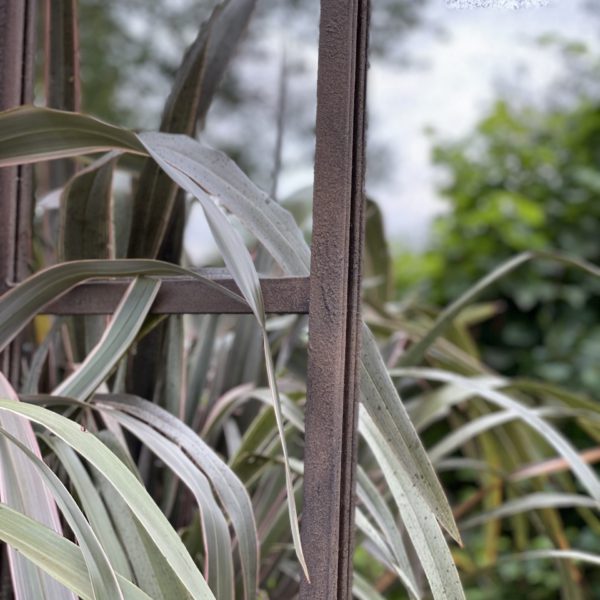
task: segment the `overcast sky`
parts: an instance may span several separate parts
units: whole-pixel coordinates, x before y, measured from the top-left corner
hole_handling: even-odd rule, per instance
[[[430,162],[431,140],[425,133],[426,127],[433,127],[440,138],[451,139],[468,133],[497,96],[499,88],[517,84],[524,93],[541,96],[545,87],[560,73],[561,63],[554,52],[537,44],[535,40],[545,33],[558,34],[567,39],[583,40],[597,50],[600,19],[592,19],[583,8],[583,0],[430,0],[425,11],[427,27],[413,29],[406,43],[412,67],[372,57],[369,74],[369,121],[368,140],[379,149],[381,168],[368,168],[367,191],[383,208],[388,236],[392,242],[413,248],[424,246],[432,219],[444,210],[444,203],[435,192],[436,174]],[[297,150],[289,140],[284,147],[284,166],[280,183],[281,197],[312,183],[312,166],[297,159]],[[201,262],[209,247],[207,231],[199,212],[196,208],[189,225],[186,246],[195,260]],[[312,44],[304,49],[309,72],[303,76],[316,79],[316,50]],[[282,36],[290,34],[277,27],[271,39],[264,42],[279,50],[282,46]],[[266,78],[270,69],[277,77],[278,61],[274,60],[270,68],[265,62],[262,69]],[[519,9],[493,8],[500,6],[528,6]],[[477,3],[488,8],[468,8]]]
[[[369,86],[370,118],[370,135],[373,140],[386,140],[391,156],[393,178],[380,182],[369,180],[369,189],[384,209],[388,234],[392,239],[412,247],[419,246],[424,242],[431,219],[445,207],[435,193],[433,168],[430,163],[431,140],[423,133],[426,126],[433,126],[442,137],[451,138],[468,133],[496,96],[499,85],[516,82],[529,93],[541,92],[559,73],[561,66],[555,53],[536,44],[535,40],[545,33],[553,32],[565,37],[584,41],[597,48],[600,22],[589,17],[578,0],[551,0],[543,6],[516,10],[487,8],[473,9],[450,9],[446,0],[432,0],[427,11],[430,20],[441,25],[446,32],[443,36],[417,31],[410,36],[409,48],[415,59],[424,65],[406,71],[380,61],[374,61],[371,66]]]

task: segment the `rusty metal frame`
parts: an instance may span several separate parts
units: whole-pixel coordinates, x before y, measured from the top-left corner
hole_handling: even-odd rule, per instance
[[[317,104],[316,141],[309,327],[308,381],[305,435],[304,506],[302,524],[302,539],[307,551],[307,560],[311,583],[302,580],[300,598],[326,600],[351,597],[355,474],[356,466],[358,383],[357,369],[360,341],[360,290],[364,221],[364,134],[369,5],[367,0],[322,0],[321,7]]]
[[[230,297],[196,279],[184,277],[178,278],[162,278],[162,284],[151,310],[155,314],[248,314],[252,311],[249,306]],[[65,315],[113,314],[128,285],[127,280],[118,281],[94,281],[80,284],[43,309],[44,314]],[[261,282],[266,312],[272,314],[307,314],[309,310],[309,278],[304,277],[292,278],[280,278],[262,277]],[[228,273],[220,269],[197,269],[198,273],[230,290],[240,294],[238,287]]]
[[[2,0],[0,4],[0,111],[32,102],[33,94],[33,82],[35,27],[35,0]],[[27,166],[0,168],[0,293],[4,292],[1,288],[4,282],[24,279],[28,274],[31,252],[30,216],[33,210],[32,168]],[[0,357],[0,363],[3,371],[11,381],[16,380],[20,353],[20,344],[16,340]]]
[[[0,110],[5,110],[23,104],[31,103],[33,95],[33,72],[35,25],[35,2],[31,0],[6,0],[0,3]],[[29,247],[31,243],[28,214],[32,210],[31,171],[29,167],[0,168],[0,282],[23,279],[26,275],[29,259]]]
[[[311,276],[303,278],[261,278],[267,313],[309,313],[309,336],[302,535],[311,581],[301,581],[301,599],[329,600],[351,598],[357,432],[358,376],[357,364],[360,347],[360,292],[364,223],[364,140],[369,0],[321,0]],[[0,0],[0,110],[27,102],[31,99],[32,32],[34,0]],[[23,229],[25,211],[32,210],[26,199],[32,196],[26,169],[0,169],[0,295],[27,274],[31,233]],[[152,312],[166,314],[201,313],[247,313],[249,309],[195,280],[165,278]],[[95,281],[78,286],[46,308],[45,312],[56,314],[100,314],[114,311],[126,284],[114,281]],[[221,270],[208,270],[202,273],[233,290],[237,287]]]

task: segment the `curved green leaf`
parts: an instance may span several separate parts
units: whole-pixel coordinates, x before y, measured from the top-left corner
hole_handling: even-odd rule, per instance
[[[99,407],[106,406],[132,415],[160,432],[178,446],[184,448],[188,456],[197,464],[210,480],[230,518],[238,540],[245,589],[250,599],[256,594],[258,577],[258,545],[256,528],[252,506],[247,490],[233,472],[195,432],[181,421],[162,408],[148,401],[132,396],[97,396],[95,401]]]
[[[0,538],[15,549],[25,557],[84,600],[95,600],[86,565],[81,551],[78,546],[36,521],[0,503]],[[149,596],[129,581],[121,576],[117,575],[125,600],[152,600]]]
[[[365,511],[372,516],[387,541],[398,567],[398,573],[407,589],[417,598],[422,595],[418,592],[419,587],[410,560],[395,519],[385,500],[362,468],[357,466],[357,495]]]
[[[368,328],[364,324],[360,362],[361,370],[361,391],[363,405],[379,431],[377,438],[370,438],[386,448],[385,452],[392,453],[410,476],[413,483],[413,493],[417,493],[424,501],[446,530],[452,535],[455,540],[460,541],[460,535],[446,497],[429,458],[401,400],[400,399],[377,347],[374,339]]]
[[[442,334],[460,312],[486,289],[522,265],[535,259],[544,259],[554,261],[569,267],[577,268],[595,277],[600,277],[600,268],[586,261],[555,253],[543,252],[524,252],[505,262],[474,285],[440,313],[433,325],[423,338],[409,348],[400,358],[398,364],[403,367],[418,364],[431,344]]]
[[[214,597],[177,534],[141,484],[122,462],[96,438],[74,422],[39,406],[12,402],[0,398],[0,410],[22,416],[47,428],[80,453],[111,482],[116,492],[127,504],[159,548],[166,561],[190,593],[194,599],[214,599]]]
[[[161,284],[160,280],[143,277],[136,277],[129,286],[99,342],[77,370],[68,377],[53,391],[53,395],[70,397],[83,401],[87,399],[107,377],[134,341],[139,332],[159,290]]]
[[[499,507],[491,511],[478,515],[466,520],[461,523],[461,528],[466,529],[474,527],[495,519],[500,519],[520,513],[546,508],[585,507],[599,509],[600,503],[586,496],[574,494],[538,492],[511,500],[506,501]]]
[[[4,349],[25,326],[31,318],[47,304],[63,294],[75,285],[88,279],[102,277],[169,276],[183,276],[192,277],[243,303],[243,298],[202,275],[176,265],[159,261],[140,259],[124,259],[120,260],[85,260],[59,264],[37,272],[10,290],[0,298],[0,350]]]
[[[75,451],[60,439],[55,436],[44,436],[44,441],[52,450],[66,472],[81,504],[84,512],[93,530],[106,553],[108,558],[116,572],[128,579],[132,579],[131,570],[122,546],[109,515],[99,493],[92,480]]]
[[[310,580],[303,552],[298,522],[298,518],[288,454],[284,431],[284,424],[272,357],[265,325],[264,303],[258,275],[249,253],[240,235],[213,201],[205,184],[201,185],[196,182],[181,165],[184,155],[177,157],[174,163],[162,157],[160,145],[154,141],[157,138],[148,136],[142,138],[151,155],[173,180],[193,195],[201,204],[216,242],[227,266],[262,329],[263,345],[268,381],[273,397],[273,402],[284,458],[290,525],[296,554],[307,579]],[[227,189],[227,193],[231,195],[233,190]],[[227,175],[232,167],[227,166]]]
[[[83,154],[114,150],[121,150],[137,154],[146,154],[143,146],[133,132],[108,124],[89,116],[77,113],[30,106],[24,106],[0,112],[0,166],[26,164],[46,160],[76,156]]]
[[[539,434],[563,456],[583,485],[595,500],[600,501],[600,481],[592,468],[583,461],[574,447],[553,427],[537,415],[532,410],[501,392],[486,387],[465,377],[451,373],[434,369],[420,368],[403,368],[391,370],[393,376],[415,377],[445,383],[455,383],[473,391],[473,393],[502,408],[513,412]]]
[[[383,471],[411,541],[419,558],[435,599],[446,600],[466,599],[449,549],[437,520],[432,517],[431,510],[414,491],[415,487],[413,474],[407,471],[406,467],[393,452],[389,452],[382,446],[380,432],[365,408],[360,407],[360,430]]]
[[[200,470],[186,455],[182,449],[147,424],[127,414],[112,410],[111,414],[124,428],[129,430],[178,476],[192,492],[200,509],[205,551],[205,573],[208,582],[218,600],[234,599],[234,573],[232,549],[228,526],[220,508],[215,501],[209,482]]]
[[[123,600],[123,596],[115,573],[104,551],[92,529],[74,500],[60,480],[47,465],[30,450],[7,431],[0,427],[0,433],[18,447],[29,459],[43,479],[44,483],[53,495],[65,519],[78,540],[89,575],[94,595],[98,600]]]
[[[600,556],[587,552],[576,550],[540,550],[538,551],[531,551],[517,554],[506,557],[506,560],[527,560],[554,559],[579,561],[600,567]]]
[[[513,411],[497,411],[469,421],[445,436],[434,446],[428,450],[431,461],[435,464],[473,438],[488,430],[519,418]],[[546,408],[542,409],[532,409],[533,413],[541,417],[565,413],[551,408]]]
[[[301,231],[288,211],[272,200],[251,181],[232,160],[225,155],[186,136],[155,133],[145,133],[140,135],[140,139],[153,157],[163,167],[167,164],[184,174],[206,194],[216,197],[225,208],[238,217],[245,227],[252,232],[280,266],[290,275],[305,276],[309,274],[310,252]],[[196,192],[180,182],[167,170],[170,176],[196,197]]]

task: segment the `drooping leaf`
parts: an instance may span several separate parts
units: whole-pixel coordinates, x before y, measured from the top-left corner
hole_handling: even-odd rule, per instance
[[[104,551],[92,529],[74,500],[60,480],[48,466],[30,450],[4,429],[0,427],[0,434],[17,446],[30,461],[42,478],[46,487],[50,490],[65,519],[78,540],[89,575],[94,595],[98,600],[123,600],[123,596],[115,573]]]
[[[299,528],[293,481],[289,464],[289,457],[285,435],[283,415],[281,405],[281,401],[275,378],[275,372],[266,331],[263,334],[264,349],[269,383],[273,396],[273,405],[275,412],[279,435],[283,453],[290,524],[294,546],[297,556],[306,578],[310,583],[310,575],[304,557]]]
[[[303,554],[291,474],[289,466],[288,454],[284,431],[284,426],[274,367],[265,325],[264,301],[257,272],[240,235],[207,193],[205,188],[197,183],[186,171],[185,156],[179,155],[166,159],[161,156],[161,148],[154,139],[143,136],[143,140],[151,155],[166,172],[183,188],[190,192],[201,204],[213,235],[228,268],[262,329],[264,353],[269,384],[273,397],[273,401],[284,458],[290,523],[296,554],[308,580],[310,580]],[[232,169],[234,164],[226,166],[228,174]],[[232,196],[232,190],[228,189],[228,196]]]
[[[506,501],[496,509],[470,518],[461,522],[461,527],[464,529],[475,527],[491,520],[504,518],[519,513],[531,511],[546,508],[586,507],[598,509],[600,505],[596,500],[586,496],[575,494],[553,493],[540,492],[530,494],[511,500]]]
[[[95,348],[86,358],[82,365],[68,377],[53,391],[54,395],[71,397],[80,400],[86,400],[108,376],[134,340],[143,324],[160,287],[160,280],[144,277],[136,277],[130,285],[114,314],[109,326]]]
[[[169,600],[174,597],[189,600],[190,595],[165,560],[157,545],[141,524],[127,504],[120,496],[114,493],[112,484],[97,470],[92,467],[91,474],[118,532],[125,551],[138,584],[143,591],[155,600]],[[123,463],[140,482],[141,477],[127,449],[118,441],[116,436],[106,429],[96,435]]]
[[[429,449],[429,455],[433,463],[436,464],[441,460],[476,436],[490,429],[520,418],[514,411],[497,411],[478,418],[471,419],[464,425],[456,429],[447,435],[434,446]],[[569,416],[565,412],[558,409],[548,408],[542,408],[540,409],[531,409],[532,413],[540,417],[557,416]]]
[[[91,278],[104,277],[165,276],[186,276],[198,279],[207,285],[217,289],[224,294],[244,303],[241,297],[220,285],[194,272],[172,264],[158,261],[139,259],[125,259],[123,260],[96,260],[76,261],[56,265],[38,272],[13,288],[0,298],[0,350],[5,348],[25,326],[31,318],[47,304],[67,291],[76,284]]]
[[[115,571],[126,578],[131,580],[132,576],[131,570],[119,538],[100,495],[91,478],[74,450],[60,439],[54,436],[45,436],[44,441],[49,446],[60,461],[67,474],[80,502],[88,520],[106,553]]]
[[[414,490],[425,502],[446,530],[459,542],[460,536],[450,506],[428,456],[403,404],[400,399],[378,350],[375,341],[367,327],[363,325],[361,358],[361,392],[363,405],[381,434],[377,437],[371,438],[397,458],[413,481]]]
[[[129,430],[173,471],[193,493],[201,514],[205,553],[205,573],[208,582],[216,597],[224,600],[233,599],[234,595],[233,579],[234,575],[232,549],[227,522],[215,500],[208,480],[198,468],[186,455],[182,449],[147,424],[127,414],[117,411],[112,411],[114,417],[124,428]]]
[[[274,259],[289,275],[304,276],[309,274],[310,252],[301,232],[290,213],[256,187],[234,162],[225,155],[185,136],[154,133],[145,133],[140,135],[140,139],[157,162],[164,168],[166,164],[184,174],[194,185],[188,185],[170,171],[165,169],[178,184],[198,198],[196,189],[200,188],[204,193],[216,197],[225,208],[238,217],[245,227],[257,237]]]
[[[574,447],[564,437],[559,431],[537,415],[530,409],[507,395],[497,390],[487,388],[465,377],[451,373],[434,369],[417,368],[392,369],[392,374],[396,376],[417,377],[439,382],[459,384],[465,388],[471,390],[477,395],[502,408],[513,412],[539,434],[567,460],[574,473],[593,498],[600,501],[600,480],[591,468],[581,458]]]
[[[99,406],[112,407],[129,414],[148,424],[174,443],[185,449],[189,457],[196,463],[209,479],[230,518],[237,537],[247,598],[251,598],[256,594],[258,575],[258,551],[256,527],[251,502],[244,486],[229,468],[201,438],[190,428],[165,410],[150,402],[131,396],[113,396],[108,397],[98,396]]]
[[[32,518],[62,535],[62,530],[55,500],[46,488],[40,475],[24,454],[0,435],[0,500],[10,507],[25,515]],[[26,600],[30,598],[72,600],[73,596],[69,591],[10,548],[8,555],[11,567],[13,586],[17,600]],[[9,432],[41,460],[41,453],[34,433],[30,423],[8,413],[0,413],[0,426]],[[16,394],[2,373],[0,373],[0,396],[15,404],[20,404]]]
[[[385,474],[386,479],[399,510],[403,523],[412,542],[428,581],[435,599],[445,600],[466,599],[449,549],[437,520],[432,517],[431,510],[414,491],[414,477],[398,459],[396,453],[388,452],[382,447],[379,430],[363,406],[360,410],[360,429],[376,459]]]
[[[240,234],[231,224],[223,212],[218,208],[206,189],[191,178],[178,156],[170,161],[162,157],[160,142],[156,142],[154,135],[161,141],[165,138],[167,134],[144,134],[142,139],[151,155],[168,175],[197,199],[202,207],[211,231],[227,267],[235,280],[242,294],[250,306],[260,325],[264,325],[264,305],[259,280],[253,262]],[[184,140],[190,139],[183,136],[177,136]]]
[[[420,597],[419,588],[416,577],[409,559],[408,552],[404,545],[401,534],[391,511],[380,493],[370,480],[366,473],[361,466],[357,466],[357,496],[367,514],[371,515],[385,537],[400,571],[399,575],[408,589],[412,592],[415,597]]]
[[[159,548],[166,562],[185,586],[194,599],[214,599],[213,595],[178,536],[144,488],[120,460],[95,437],[82,429],[78,424],[39,406],[0,399],[0,411],[22,416],[43,426],[59,437],[83,456],[110,481],[116,493],[124,500]]]
[[[58,534],[53,530],[5,505],[0,502],[0,538],[49,575],[55,580],[65,586],[83,600],[95,600],[86,565],[79,547]],[[121,576],[117,575],[125,600],[151,600],[149,596],[129,581]]]
[[[530,551],[510,556],[506,559],[523,560],[554,559],[579,561],[596,566],[600,566],[600,558],[597,554],[576,550],[564,550],[551,549],[547,550],[542,550]]]
[[[368,545],[367,551],[371,550],[375,558],[396,574],[406,589],[410,593],[412,598],[420,598],[410,574],[396,563],[390,547],[382,532],[371,523],[360,509],[357,509],[355,516],[356,527],[365,537],[366,542],[363,542],[364,547]]]
[[[407,409],[417,431],[423,430],[439,419],[446,417],[450,408],[470,398],[473,394],[468,390],[456,386],[446,385],[429,391],[406,403]],[[483,376],[476,378],[489,387],[497,388],[507,384],[506,380],[499,377]]]
[[[121,150],[137,154],[146,154],[143,146],[133,132],[103,122],[87,115],[31,106],[25,106],[0,112],[0,166],[34,163],[40,161],[114,150]]]

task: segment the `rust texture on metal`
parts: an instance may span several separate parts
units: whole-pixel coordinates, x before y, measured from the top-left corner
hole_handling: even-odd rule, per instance
[[[309,332],[308,396],[306,412],[304,500],[302,523],[302,538],[306,553],[311,582],[302,581],[300,598],[329,600],[351,598],[354,515],[354,482],[356,465],[358,384],[357,365],[360,341],[360,288],[364,215],[364,126],[369,7],[368,0],[323,0],[321,4],[317,110]]]
[[[31,103],[33,96],[34,41],[35,37],[35,0],[0,0],[0,110],[5,110],[22,104]],[[28,166],[0,168],[0,284],[25,278],[28,274],[31,254],[31,228],[33,209],[32,176],[32,168]],[[2,369],[11,381],[15,381],[19,355],[17,341],[2,355]]]
[[[226,295],[198,280],[190,278],[163,278],[163,283],[151,310],[155,314],[246,314],[251,313],[249,306]],[[83,315],[100,314],[109,314],[114,311],[127,287],[127,283],[123,281],[93,281],[88,283],[80,284],[44,309],[43,314]],[[307,314],[309,310],[309,278],[261,278],[261,286],[263,291],[266,312],[270,314]],[[239,290],[232,279],[224,275],[211,275],[210,279],[239,294]]]
[[[46,103],[48,107],[69,111],[80,111],[81,105],[79,63],[80,53],[77,0],[45,0],[44,11],[44,24],[45,44],[44,57],[46,97]],[[71,159],[60,159],[46,165],[48,190],[52,190],[64,185],[76,171],[75,161]]]
[[[0,0],[0,111],[31,102],[33,95],[33,76],[35,13],[35,2],[22,0]],[[10,281],[26,277],[31,243],[31,215],[32,211],[31,174],[31,167],[0,167],[0,277],[2,282]]]
[[[81,103],[79,64],[80,47],[79,38],[77,0],[45,0],[44,20],[45,24],[45,66],[46,102],[49,107],[71,111],[79,111]]]

